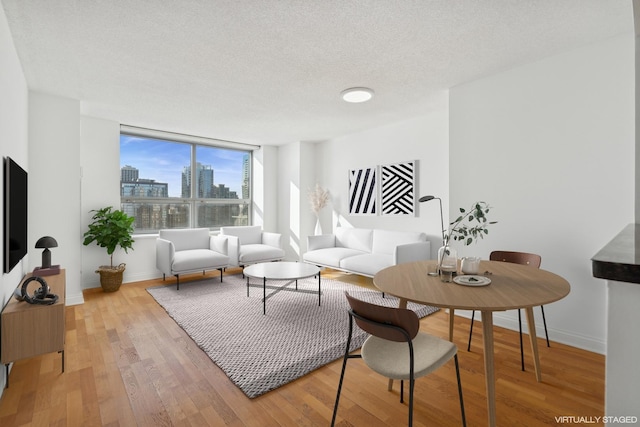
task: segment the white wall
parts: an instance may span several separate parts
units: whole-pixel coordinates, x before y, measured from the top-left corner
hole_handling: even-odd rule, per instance
[[[300,177],[300,161],[301,143],[298,142],[278,147],[278,164],[279,164],[277,181],[278,193],[278,230],[283,236],[283,241],[285,252],[285,258],[289,260],[295,260],[299,259],[301,250],[300,245],[301,235],[300,237],[301,216],[300,206],[301,200]]]
[[[275,146],[265,146],[258,150],[254,151],[253,155],[252,172],[252,199],[253,203],[252,220],[254,225],[262,225],[264,230],[274,232],[278,230],[278,193],[277,189],[278,171],[278,148]]]
[[[634,221],[634,56],[633,37],[616,38],[508,71],[452,89],[450,101],[450,171],[451,209],[468,206],[478,200],[484,200],[494,207],[489,218],[499,221],[480,244],[459,248],[459,255],[477,255],[486,258],[491,250],[498,249],[534,252],[542,255],[542,268],[561,275],[570,282],[572,289],[569,297],[545,307],[550,338],[601,353],[605,353],[606,309],[606,282],[592,277],[590,258],[626,225]],[[517,327],[516,311],[496,315],[496,325]]]
[[[28,89],[6,20],[5,10],[0,7],[0,65],[0,117],[0,152],[3,157],[11,157],[26,170],[29,171],[28,152]],[[29,254],[9,273],[0,275],[0,299],[1,307],[5,306],[24,275],[28,270]],[[0,369],[0,390],[4,390],[6,379],[5,369]],[[4,229],[0,226],[0,242],[4,241]],[[4,175],[0,174],[0,188],[4,188]],[[4,246],[0,244],[0,259],[4,258]]]
[[[66,269],[66,305],[82,304],[83,300],[80,279],[81,252],[78,243],[81,239],[80,214],[80,101],[30,91],[29,96],[29,240],[35,247],[35,243],[41,236],[53,236],[58,241],[58,247],[51,249],[52,264],[57,264]],[[30,270],[41,264],[41,249],[30,249]]]
[[[115,209],[120,209],[120,188],[112,183],[119,182],[120,176],[119,140],[120,125],[116,122],[93,117],[81,116],[80,121],[80,164],[82,173],[80,213],[81,219],[81,234],[86,233],[93,214],[89,211],[111,206]],[[94,272],[101,265],[109,265],[110,259],[105,248],[101,248],[94,243],[87,246],[81,246],[82,258],[81,272],[83,289],[96,287],[100,286],[99,275]],[[113,261],[116,266],[124,261],[127,265],[123,280],[136,275],[146,264],[128,262],[128,258],[122,249],[118,249],[114,252]],[[139,246],[135,243],[134,250]]]
[[[320,165],[316,175],[318,183],[330,191],[331,199],[329,204],[320,214],[323,232],[331,233],[337,223],[341,225],[370,228],[380,228],[403,231],[418,231],[427,233],[431,242],[432,254],[434,259],[442,241],[439,204],[437,200],[417,205],[417,216],[358,216],[348,215],[348,173],[350,169],[369,167],[413,160],[418,160],[417,185],[416,197],[430,194],[442,198],[445,220],[448,216],[446,203],[449,197],[448,177],[449,173],[448,140],[448,97],[446,93],[442,93],[432,111],[426,111],[423,116],[330,140],[316,145],[315,163]],[[305,209],[310,212],[307,202]]]

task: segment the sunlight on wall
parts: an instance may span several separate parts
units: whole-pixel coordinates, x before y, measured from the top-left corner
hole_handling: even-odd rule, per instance
[[[337,227],[355,227],[342,215],[341,215],[339,211],[334,209],[332,213],[333,218],[332,219],[333,227],[335,231],[336,226]]]
[[[260,225],[264,223],[264,180],[262,178],[264,175],[264,169],[261,158],[254,154],[253,159],[253,167],[252,174],[253,172],[252,193],[253,202],[252,215],[252,220],[254,225]]]
[[[299,258],[301,254],[300,243],[300,229],[301,225],[300,210],[300,191],[295,183],[291,182],[289,192],[289,204],[290,230],[289,243],[291,248]]]

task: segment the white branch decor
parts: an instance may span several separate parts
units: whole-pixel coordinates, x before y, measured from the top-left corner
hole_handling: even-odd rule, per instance
[[[308,193],[309,197],[309,201],[313,212],[317,215],[320,210],[324,208],[327,204],[330,196],[328,190],[323,189],[319,184],[316,184],[315,188]]]

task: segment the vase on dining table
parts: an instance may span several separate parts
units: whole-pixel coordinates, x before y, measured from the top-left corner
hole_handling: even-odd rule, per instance
[[[446,282],[450,282],[455,274],[457,270],[457,250],[448,245],[446,245],[439,248],[438,253],[438,257],[437,261],[438,265],[438,270],[440,273],[441,279]]]

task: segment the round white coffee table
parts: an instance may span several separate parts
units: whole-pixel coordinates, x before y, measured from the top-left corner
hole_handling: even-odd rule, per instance
[[[263,297],[263,314],[266,314],[266,300],[281,291],[297,291],[305,293],[316,293],[315,291],[307,290],[298,290],[297,280],[315,276],[318,276],[318,304],[320,307],[321,299],[321,277],[319,267],[311,264],[294,262],[284,262],[273,262],[254,264],[244,268],[243,273],[247,278],[247,298],[249,295],[249,287],[260,287],[260,285],[253,285],[249,283],[249,278],[262,279]],[[267,286],[267,280],[285,280],[288,282],[283,285],[277,286]],[[295,290],[286,288],[293,283],[295,283]],[[266,293],[267,288],[275,290],[268,295]]]

